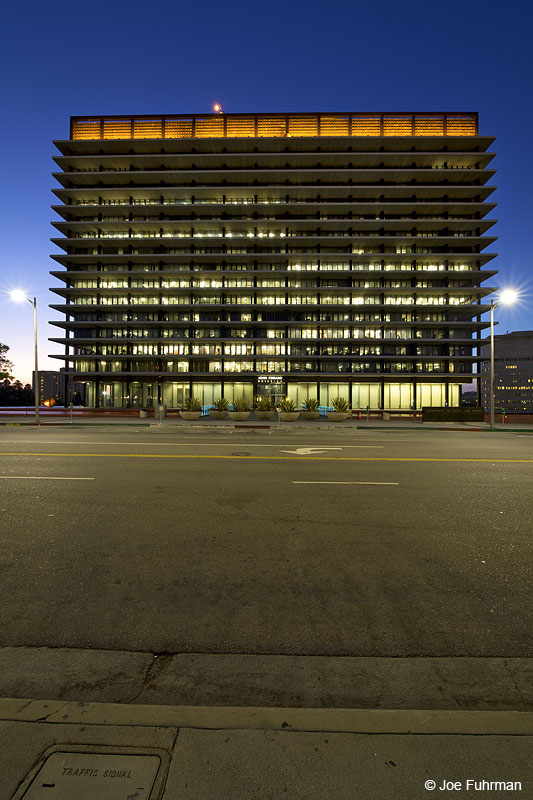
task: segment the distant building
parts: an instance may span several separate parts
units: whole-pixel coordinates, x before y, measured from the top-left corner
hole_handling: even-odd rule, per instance
[[[495,409],[499,410],[503,408],[507,411],[533,411],[533,331],[519,331],[495,336]],[[482,357],[487,360],[483,362],[482,367],[481,391],[482,403],[486,409],[490,409],[490,343],[486,342],[481,349]]]
[[[474,406],[478,406],[478,394],[476,390],[472,391],[462,391],[462,405]]]
[[[207,405],[223,395],[230,403],[244,395],[250,403],[256,395],[288,396],[299,405],[310,397],[327,406],[340,394],[355,408],[411,409],[426,406],[460,406],[461,385],[475,379],[488,296],[495,290],[484,282],[496,274],[490,264],[496,253],[484,250],[492,244],[493,137],[479,134],[477,113],[338,113],[334,112],[81,117],[71,117],[70,139],[56,141],[58,230],[55,278],[59,335],[51,341],[64,345],[64,355],[57,355],[86,386],[88,406],[140,407],[160,403],[177,408],[192,394]]]
[[[71,401],[75,405],[83,404],[85,387],[83,383],[73,380],[73,373],[63,368],[59,372],[42,370],[39,371],[39,400],[40,406],[52,399],[56,405],[69,405]],[[32,386],[35,386],[35,374],[33,371],[32,376]]]

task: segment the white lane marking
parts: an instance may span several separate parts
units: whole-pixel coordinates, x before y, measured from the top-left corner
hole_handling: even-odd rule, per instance
[[[0,475],[0,479],[15,479],[46,480],[81,480],[79,481],[88,480],[94,480],[94,477],[68,477],[46,476],[22,476]]]
[[[315,484],[338,485],[368,485],[391,486],[396,486],[400,484],[396,482],[381,482],[359,481],[292,481],[293,484]]]
[[[320,453],[326,452],[332,450],[342,450],[342,447],[324,447],[320,448],[312,447],[306,447],[302,448],[299,448],[295,450],[281,450],[279,451],[291,454],[304,455],[314,455]]]
[[[222,443],[216,442],[212,443],[206,442],[197,443],[167,442],[123,442],[101,441],[59,440],[34,440],[20,439],[22,440],[12,441],[8,443],[27,444],[78,444],[90,445],[94,444],[103,445],[117,445],[130,446],[134,447],[140,445],[150,446],[201,447],[207,446],[214,447],[235,447],[235,445],[242,445],[248,447],[275,447],[279,448],[279,444],[262,444],[232,441],[231,443]],[[348,448],[379,449],[384,449],[383,445],[344,445],[342,447],[336,447],[322,446],[318,445],[319,449],[344,449]],[[316,444],[311,446],[309,447],[317,447]],[[282,451],[285,452],[294,452],[292,451]]]

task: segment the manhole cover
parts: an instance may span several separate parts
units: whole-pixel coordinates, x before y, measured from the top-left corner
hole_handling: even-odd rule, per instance
[[[235,457],[241,457],[250,456],[250,453],[248,452],[232,452],[231,455]]]
[[[161,762],[159,757],[154,755],[131,755],[55,752],[49,756],[23,796],[24,800],[103,800],[148,800]]]

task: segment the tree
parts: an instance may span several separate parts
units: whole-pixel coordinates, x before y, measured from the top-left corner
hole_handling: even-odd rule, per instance
[[[0,343],[0,380],[12,378],[11,371],[13,368],[13,364],[7,359],[6,355],[9,350],[9,346],[4,344]]]
[[[0,384],[0,406],[28,406],[34,404],[34,396],[32,388],[28,383],[24,387],[21,382],[17,380],[12,383],[5,378]]]

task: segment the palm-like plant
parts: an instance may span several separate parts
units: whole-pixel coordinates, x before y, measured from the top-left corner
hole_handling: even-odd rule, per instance
[[[317,398],[309,398],[302,403],[302,410],[309,412],[317,412],[319,409],[319,404]]]
[[[264,395],[259,397],[256,404],[256,410],[261,411],[272,411],[274,408],[274,404],[273,400],[271,396]]]
[[[189,411],[202,411],[202,401],[198,398],[191,396],[187,398],[184,404],[184,410]]]
[[[214,410],[222,412],[223,411],[227,411],[229,408],[229,401],[225,398],[219,398],[215,400],[213,404]]]
[[[233,411],[238,412],[245,412],[250,410],[250,405],[247,399],[243,396],[240,398],[238,398],[233,401]]]
[[[295,401],[289,398],[284,398],[280,404],[280,408],[282,412],[293,412],[298,410]]]
[[[343,397],[336,397],[332,399],[331,403],[333,407],[336,412],[347,413],[349,412],[350,408],[349,404],[347,399]]]

